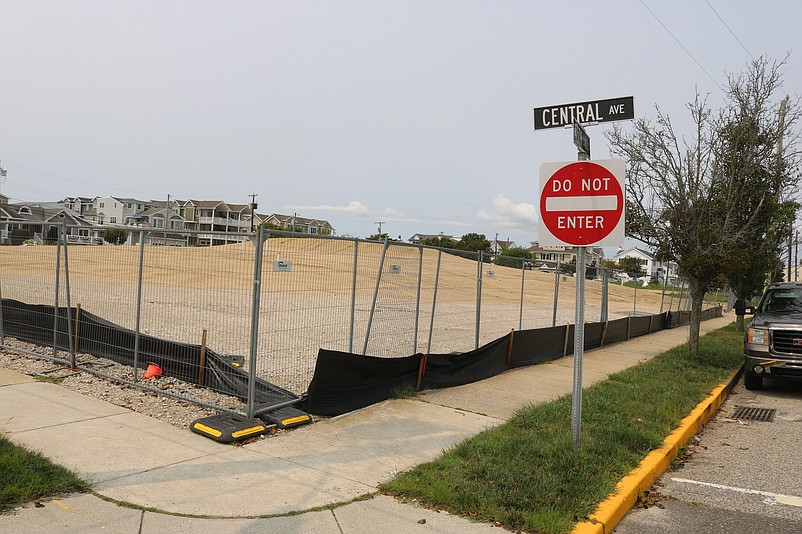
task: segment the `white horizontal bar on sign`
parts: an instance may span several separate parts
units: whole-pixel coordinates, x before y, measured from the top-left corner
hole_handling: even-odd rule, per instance
[[[551,197],[547,198],[545,208],[547,212],[554,211],[597,211],[616,210],[618,207],[618,200],[616,195],[607,195],[605,196],[577,196]]]

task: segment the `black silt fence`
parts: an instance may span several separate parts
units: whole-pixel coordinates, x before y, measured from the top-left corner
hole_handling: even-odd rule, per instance
[[[204,348],[203,369],[201,374],[201,346],[166,340],[139,333],[138,367],[145,370],[151,362],[162,368],[164,376],[173,377],[189,383],[198,384],[245,401],[248,393],[248,374],[209,348]],[[56,328],[55,345],[58,350],[69,350],[68,308],[62,307],[57,308],[57,321],[54,317],[54,306],[32,305],[9,299],[2,299],[2,314],[4,335],[42,346],[52,346],[54,342],[54,323]],[[136,333],[86,311],[69,308],[73,331],[77,332],[73,338],[73,346],[75,351],[109,359],[121,364],[133,367],[135,351]],[[259,404],[281,404],[301,397],[258,378],[255,385],[255,402]]]

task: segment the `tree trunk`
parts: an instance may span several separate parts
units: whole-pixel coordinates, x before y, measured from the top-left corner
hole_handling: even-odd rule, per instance
[[[692,354],[698,354],[699,350],[700,330],[703,301],[706,288],[701,286],[697,279],[689,278],[689,293],[691,300],[691,310],[689,330],[689,338],[688,342],[689,350]]]

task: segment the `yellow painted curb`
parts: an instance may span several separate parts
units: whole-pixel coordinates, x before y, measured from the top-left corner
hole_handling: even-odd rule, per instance
[[[577,524],[570,534],[610,534],[613,530],[634,505],[639,495],[649,489],[669,467],[672,459],[676,457],[680,448],[686,444],[712,416],[723,403],[740,377],[742,368],[731,374],[725,382],[715,388],[709,396],[696,407],[664,441],[661,447],[650,452],[641,463],[620,481],[612,494],[598,506],[594,513],[590,515],[588,520]]]

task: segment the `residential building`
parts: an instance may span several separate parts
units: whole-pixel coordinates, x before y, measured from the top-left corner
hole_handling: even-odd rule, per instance
[[[655,278],[661,283],[665,283],[666,276],[668,276],[668,283],[674,283],[677,279],[677,264],[673,261],[664,262],[660,261],[650,252],[637,247],[633,247],[626,250],[619,249],[613,258],[613,261],[618,262],[623,258],[636,258],[642,261],[644,271],[648,277]]]
[[[94,198],[88,197],[82,197],[68,197],[58,202],[61,205],[76,212],[83,217],[86,213],[94,208]]]
[[[128,218],[152,206],[152,203],[130,198],[124,198],[108,196],[104,197],[94,197],[91,208],[85,210],[81,215],[88,220],[102,226],[123,226],[127,223]]]
[[[577,251],[577,247],[551,246],[542,246],[536,241],[531,243],[529,250],[535,262],[544,264],[552,269],[558,263],[571,263],[576,261]],[[586,265],[589,267],[599,267],[604,257],[604,250],[600,247],[586,247]]]
[[[12,243],[12,236],[17,235],[19,240],[31,239],[40,244],[47,242],[55,242],[59,231],[62,226],[66,229],[68,242],[78,244],[99,244],[99,240],[97,230],[93,224],[83,219],[77,212],[68,209],[57,203],[19,203],[11,204],[1,203],[0,208],[0,243],[7,244]]]
[[[449,240],[456,242],[461,239],[452,235],[445,234],[441,233],[437,234],[426,234],[416,233],[407,240],[408,242],[416,244],[420,244],[425,241],[434,239]]]
[[[494,255],[504,255],[505,251],[506,251],[517,246],[515,242],[508,239],[506,240],[500,240],[496,239],[490,241],[490,249],[493,251]]]
[[[334,230],[328,221],[301,217],[296,214],[290,215],[276,214],[274,213],[267,217],[263,222],[269,226],[282,230],[319,235],[332,235]]]
[[[235,204],[217,200],[193,200],[177,201],[176,206],[178,213],[183,219],[185,228],[194,232],[189,238],[189,246],[207,246],[241,242],[248,239],[248,235],[256,226],[256,219],[251,223],[252,210],[250,204]]]

